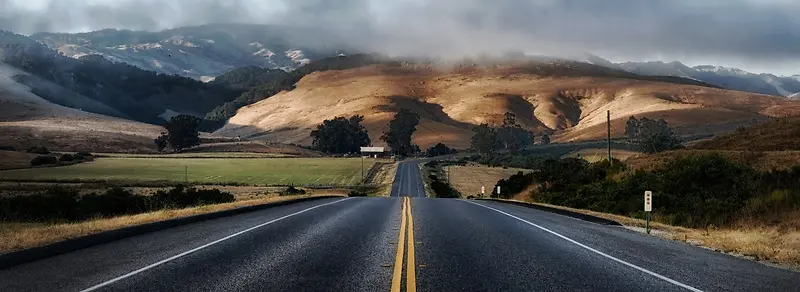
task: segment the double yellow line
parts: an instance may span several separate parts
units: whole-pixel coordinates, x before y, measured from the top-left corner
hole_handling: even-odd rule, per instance
[[[393,278],[391,288],[392,292],[401,292],[402,269],[404,250],[404,245],[406,242],[406,232],[408,236],[407,246],[408,250],[406,272],[406,291],[411,292],[416,292],[416,270],[414,246],[415,245],[413,229],[413,219],[411,209],[411,201],[409,197],[404,197],[401,218],[401,225],[393,274]]]

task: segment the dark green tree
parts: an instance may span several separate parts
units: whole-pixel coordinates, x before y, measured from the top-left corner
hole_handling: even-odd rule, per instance
[[[656,120],[645,118],[637,119],[632,116],[626,123],[625,134],[630,142],[638,145],[645,153],[653,153],[662,152],[668,150],[677,149],[682,147],[678,138],[664,119]]]
[[[471,144],[471,148],[476,151],[484,154],[493,152],[496,148],[497,144],[497,130],[484,123],[477,126],[473,127],[473,135],[470,142]]]
[[[428,157],[432,157],[451,154],[456,153],[456,150],[454,149],[449,148],[449,147],[442,143],[438,143],[428,149],[427,148],[426,154]]]
[[[360,147],[370,145],[371,142],[367,130],[361,123],[365,117],[356,114],[348,119],[344,117],[336,117],[330,120],[325,120],[322,124],[318,125],[316,129],[312,131],[310,135],[313,139],[312,143],[313,147],[325,153],[334,154],[357,153]]]
[[[389,124],[389,130],[382,135],[381,140],[383,140],[396,155],[406,156],[419,151],[419,147],[411,143],[411,138],[420,120],[419,115],[407,109],[402,109],[397,112]]]
[[[516,117],[513,113],[507,112],[504,115],[503,123],[497,131],[497,137],[503,149],[514,151],[532,145],[534,140],[534,134],[522,128],[516,121]]]
[[[172,117],[169,122],[166,123],[165,127],[168,132],[167,138],[170,144],[175,151],[179,152],[186,148],[199,145],[200,141],[199,134],[199,128],[202,120],[199,118],[194,116],[182,114]]]
[[[158,151],[161,152],[166,148],[169,142],[169,137],[167,133],[162,132],[155,140],[154,138],[154,142],[157,147]]]
[[[543,134],[543,136],[541,138],[541,144],[544,145],[550,144],[550,138],[549,134]]]

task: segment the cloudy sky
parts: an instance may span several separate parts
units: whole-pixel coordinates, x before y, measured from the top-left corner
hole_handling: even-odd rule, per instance
[[[41,31],[75,32],[109,28],[123,28],[139,30],[153,30],[216,22],[239,22],[298,25],[334,30],[348,42],[372,50],[390,54],[415,54],[441,56],[460,56],[516,50],[539,54],[565,56],[591,52],[614,61],[679,60],[689,65],[708,64],[731,66],[757,72],[767,72],[786,75],[800,74],[800,0],[228,0],[0,0],[0,28],[26,34]]]

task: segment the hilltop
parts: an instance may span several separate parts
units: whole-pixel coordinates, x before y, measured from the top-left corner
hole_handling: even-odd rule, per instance
[[[508,64],[443,66],[403,62],[377,64],[350,69],[315,72],[303,77],[292,90],[285,90],[271,97],[240,109],[217,134],[232,135],[286,143],[310,144],[308,134],[316,124],[336,116],[363,115],[373,143],[381,144],[379,137],[394,113],[400,108],[408,108],[420,114],[423,121],[412,139],[423,147],[442,141],[449,145],[462,148],[468,146],[472,125],[483,123],[499,124],[505,111],[515,113],[523,127],[537,133],[553,133],[556,141],[587,140],[605,137],[606,110],[612,113],[613,135],[623,135],[625,121],[631,116],[666,119],[681,134],[716,134],[775,117],[800,113],[800,103],[777,97],[721,89],[694,80],[675,77],[649,77],[580,62],[554,60],[522,62]]]
[[[697,143],[693,148],[700,149],[732,150],[745,151],[775,151],[800,150],[800,117],[788,117],[786,118],[780,118],[751,127],[738,129],[733,133],[716,137],[710,140]]]

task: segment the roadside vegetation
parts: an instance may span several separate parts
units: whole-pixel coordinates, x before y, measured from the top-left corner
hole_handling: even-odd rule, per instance
[[[641,151],[658,153],[631,156],[625,162],[614,159],[610,164],[607,159],[591,162],[575,157],[574,152],[563,157],[525,151],[479,154],[464,159],[497,167],[518,167],[532,169],[531,173],[520,172],[498,180],[494,187],[501,186],[501,194],[493,193],[494,198],[520,200],[562,208],[615,220],[630,226],[639,227],[644,226],[643,193],[647,190],[653,191],[653,218],[658,236],[710,247],[718,250],[740,254],[756,259],[800,266],[800,196],[800,151],[773,151],[795,149],[795,144],[786,142],[797,138],[793,131],[796,119],[781,119],[699,143],[690,149],[672,150],[678,148],[665,123],[650,120],[645,122],[631,118],[628,133],[639,133],[629,136],[629,142],[642,147]],[[739,149],[740,145],[751,145],[760,151]],[[767,137],[775,140],[765,141],[764,146],[754,146]],[[648,151],[646,145],[656,150]]]
[[[431,161],[424,164],[422,172],[424,176],[423,180],[435,197],[442,198],[461,198],[461,193],[451,186],[446,173],[442,167],[450,163],[451,162]]]
[[[76,222],[60,221],[38,222],[12,222],[4,221],[0,222],[0,254],[44,245],[73,238],[131,226],[208,213],[221,211],[244,207],[314,196],[326,195],[322,193],[309,195],[295,195],[279,196],[275,194],[263,195],[252,197],[237,197],[236,201],[225,203],[195,206],[184,208],[172,208],[137,214],[102,218],[92,218],[88,220]]]

